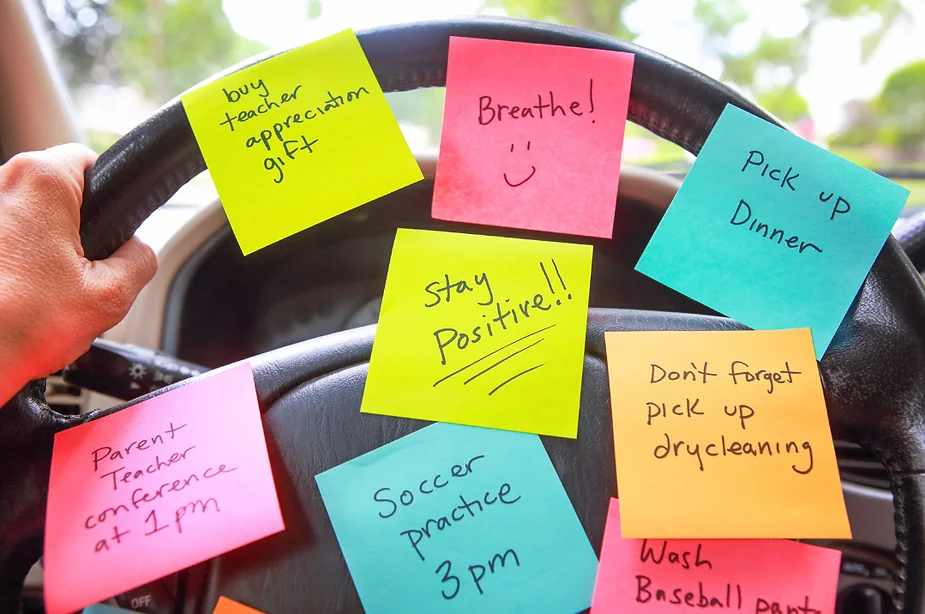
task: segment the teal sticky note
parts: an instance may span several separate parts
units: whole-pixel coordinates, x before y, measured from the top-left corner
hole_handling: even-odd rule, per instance
[[[575,613],[590,607],[597,567],[596,556],[538,435],[443,423],[437,423],[316,476],[317,483],[364,608],[368,614],[415,612],[442,613],[487,612]]]
[[[103,604],[97,604],[85,607],[82,611],[82,614],[126,614],[131,612],[131,611],[116,607]]]
[[[904,188],[729,104],[722,114],[636,266],[636,270],[754,329],[811,328],[817,359],[823,355],[886,240],[910,192]]]

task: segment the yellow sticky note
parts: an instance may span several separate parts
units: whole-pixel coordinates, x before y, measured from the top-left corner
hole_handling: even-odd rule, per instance
[[[394,243],[361,412],[455,423],[574,438],[577,431],[592,256],[592,246],[454,233],[399,229]]]
[[[424,178],[403,136],[354,32],[346,30],[224,77],[181,96],[183,105],[237,240],[246,255],[325,220]]]
[[[773,331],[671,332],[622,332],[605,334],[612,403],[614,444],[623,536],[629,538],[850,538],[850,532],[810,329]]]

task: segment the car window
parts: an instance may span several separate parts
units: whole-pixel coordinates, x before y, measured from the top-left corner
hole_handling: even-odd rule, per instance
[[[78,123],[91,147],[102,150],[168,100],[221,69],[267,49],[295,45],[350,27],[358,30],[381,25],[467,14],[509,15],[565,24],[623,37],[685,63],[746,93],[794,128],[802,136],[864,166],[890,175],[914,191],[909,206],[925,206],[925,143],[925,26],[925,4],[915,0],[651,0],[275,0],[33,0],[39,5],[70,90]],[[438,147],[443,105],[442,88],[388,95],[409,144],[416,150]],[[627,129],[623,159],[661,169],[684,171],[693,159],[677,147],[632,124]]]

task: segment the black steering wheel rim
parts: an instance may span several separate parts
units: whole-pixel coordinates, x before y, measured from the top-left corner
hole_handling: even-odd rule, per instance
[[[696,155],[726,104],[733,104],[781,127],[787,128],[765,110],[732,90],[683,64],[639,46],[603,34],[540,22],[496,17],[476,17],[462,20],[425,22],[383,27],[358,33],[359,40],[385,93],[445,86],[448,36],[469,36],[623,51],[635,54],[635,73],[646,75],[646,79],[633,78],[628,114],[628,119]],[[81,214],[81,237],[88,259],[106,258],[128,239],[139,224],[189,180],[207,168],[180,102],[177,97],[109,148],[88,173]],[[690,82],[690,103],[679,108],[669,82],[681,78]],[[211,80],[242,69],[286,50],[281,50],[251,58],[214,76]]]
[[[820,366],[833,430],[836,436],[862,444],[883,462],[887,468],[895,498],[898,566],[894,599],[898,611],[925,612],[925,418],[922,407],[925,400],[925,292],[916,271],[893,238],[889,238]],[[637,54],[628,119],[696,154],[728,102],[780,126],[778,121],[734,91],[677,62],[631,44],[604,35],[548,24],[501,18],[474,18],[384,27],[357,34],[384,92],[444,85],[448,36],[468,36],[618,50]],[[205,166],[181,105],[175,99],[107,150],[87,173],[80,234],[88,258],[107,257],[135,231],[144,219]],[[41,383],[31,383],[3,409],[6,420],[0,430],[0,489],[13,495],[0,518],[0,606],[13,605],[26,572],[41,553],[42,523],[53,432],[114,410],[72,418],[57,415],[46,407]],[[685,327],[670,314],[623,314],[639,329],[668,330]],[[729,321],[713,318],[697,321],[695,327],[735,326]],[[260,59],[255,59],[228,70],[237,70]]]

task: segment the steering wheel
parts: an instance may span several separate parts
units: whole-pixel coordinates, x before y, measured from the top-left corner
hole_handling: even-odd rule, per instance
[[[362,610],[313,476],[427,425],[423,422],[358,413],[375,330],[371,325],[301,343],[251,358],[286,531],[217,558],[183,575],[185,592],[176,612],[210,612],[220,593],[270,612],[358,612]],[[897,611],[925,614],[925,292],[920,277],[892,236],[885,245],[820,365],[833,435],[861,444],[886,466],[894,496],[897,545],[894,600]],[[385,92],[444,85],[449,36],[466,36],[624,51],[636,54],[628,118],[696,155],[727,102],[781,125],[766,112],[728,88],[673,60],[608,36],[554,25],[501,18],[475,18],[385,27],[359,33],[359,39]],[[205,165],[181,105],[176,99],[112,146],[87,173],[80,234],[88,258],[107,257],[137,229],[141,222]],[[617,494],[603,331],[644,330],[719,330],[744,328],[730,319],[690,314],[595,308],[589,314],[578,440],[542,439],[592,544],[599,553],[609,498]],[[32,382],[0,411],[0,611],[15,611],[24,576],[42,553],[43,523],[54,432],[121,410],[120,406],[75,417],[55,414],[44,401],[44,382]]]

